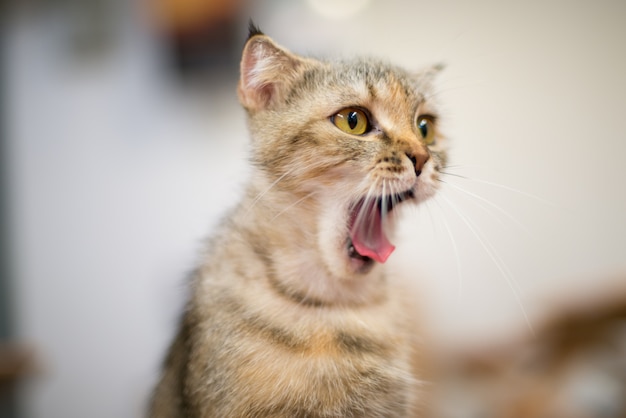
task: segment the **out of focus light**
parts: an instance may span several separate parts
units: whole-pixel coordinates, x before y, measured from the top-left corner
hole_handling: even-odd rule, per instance
[[[345,0],[341,1],[327,0],[308,0],[308,3],[313,10],[325,17],[335,19],[345,19],[354,16],[365,8],[370,2],[370,0]]]

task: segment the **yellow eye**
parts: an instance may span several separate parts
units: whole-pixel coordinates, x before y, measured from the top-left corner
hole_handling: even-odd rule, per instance
[[[356,108],[346,108],[334,115],[331,119],[335,126],[344,132],[355,135],[362,135],[366,133],[370,130],[370,122],[365,112]]]
[[[435,138],[434,117],[426,115],[422,115],[417,118],[417,127],[420,134],[426,145],[433,145],[435,142]]]

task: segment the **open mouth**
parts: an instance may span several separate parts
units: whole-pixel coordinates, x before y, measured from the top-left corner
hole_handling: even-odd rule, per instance
[[[386,261],[395,248],[389,241],[384,230],[384,225],[387,218],[395,207],[406,200],[415,198],[413,190],[409,190],[402,193],[384,196],[380,196],[376,198],[363,198],[357,201],[350,209],[349,224],[348,254],[351,258],[367,262],[373,260],[382,263]]]

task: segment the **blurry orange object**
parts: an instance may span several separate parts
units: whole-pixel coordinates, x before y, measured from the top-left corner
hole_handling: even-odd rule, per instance
[[[151,0],[150,3],[158,24],[161,28],[170,33],[177,33],[182,34],[190,32],[194,32],[200,28],[210,26],[219,25],[226,21],[231,21],[238,15],[242,8],[242,0]]]

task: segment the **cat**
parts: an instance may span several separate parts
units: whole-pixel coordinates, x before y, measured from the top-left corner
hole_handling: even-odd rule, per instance
[[[192,279],[192,294],[177,335],[169,351],[159,383],[154,391],[149,411],[150,417],[422,417],[426,410],[427,368],[414,299],[381,268],[395,248],[391,243],[397,215],[401,208],[422,202],[436,193],[446,154],[433,95],[436,67],[413,73],[374,59],[321,60],[294,54],[279,45],[252,24],[241,57],[238,97],[246,112],[251,139],[252,174],[240,204],[224,219]]]

